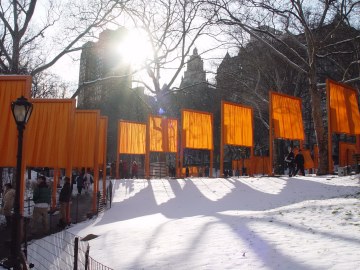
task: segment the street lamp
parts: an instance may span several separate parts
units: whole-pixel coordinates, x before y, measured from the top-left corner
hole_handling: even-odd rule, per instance
[[[18,145],[17,154],[16,177],[16,190],[14,204],[14,210],[12,231],[11,252],[11,262],[13,265],[14,269],[21,269],[20,262],[22,261],[21,248],[21,241],[22,217],[20,213],[20,200],[21,178],[22,156],[23,136],[23,132],[32,112],[33,106],[27,99],[22,96],[11,104],[11,109],[17,126],[18,132]]]

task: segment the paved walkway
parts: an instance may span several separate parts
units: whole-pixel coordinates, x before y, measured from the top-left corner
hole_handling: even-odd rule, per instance
[[[91,213],[92,207],[92,197],[93,197],[92,193],[88,194],[83,193],[80,195],[72,195],[71,212],[71,222],[76,223],[81,222],[87,219],[87,214]],[[11,228],[0,227],[0,259],[10,256]],[[49,235],[57,232],[61,230],[57,225],[59,221],[60,215],[59,211],[55,211],[54,213],[49,215],[50,230]],[[28,236],[28,241],[35,239],[41,238],[49,234],[38,234],[36,235]]]

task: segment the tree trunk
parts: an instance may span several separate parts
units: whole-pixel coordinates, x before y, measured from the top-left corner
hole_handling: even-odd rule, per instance
[[[325,174],[329,172],[328,163],[328,144],[327,133],[323,121],[323,116],[322,112],[323,108],[321,104],[321,91],[317,90],[316,79],[316,73],[315,68],[311,68],[309,73],[310,93],[311,99],[312,113],[316,138],[319,150],[319,166],[317,174],[320,175]]]

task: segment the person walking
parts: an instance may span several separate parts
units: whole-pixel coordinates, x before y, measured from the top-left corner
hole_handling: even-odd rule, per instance
[[[90,173],[90,169],[87,169],[86,173],[84,173],[84,183],[85,193],[88,194],[90,189],[90,187],[93,183],[93,177]]]
[[[137,161],[133,161],[132,168],[132,177],[130,178],[134,178],[134,176],[137,180],[138,176],[138,166],[136,162]]]
[[[13,189],[11,183],[7,183],[6,185],[5,183],[5,189],[3,199],[3,204],[2,213],[4,214],[6,221],[6,226],[8,229],[11,225],[12,214],[12,210],[14,205],[15,193],[15,189]]]
[[[295,169],[295,165],[294,160],[295,157],[291,146],[289,146],[288,149],[288,154],[285,159],[285,163],[286,162],[289,169],[289,177],[292,177],[294,173]]]
[[[42,175],[38,177],[38,182],[34,189],[33,194],[33,200],[35,204],[34,207],[32,218],[32,232],[36,234],[35,223],[36,223],[40,221],[42,224],[42,232],[46,233],[50,232],[49,231],[48,212],[51,201],[51,190],[46,181],[46,177]]]
[[[294,173],[294,177],[298,172],[300,170],[301,175],[305,176],[304,163],[305,163],[303,153],[302,155],[301,149],[299,149],[297,154],[295,158],[296,169]]]
[[[60,218],[58,226],[62,228],[63,228],[70,223],[70,207],[71,193],[72,195],[70,184],[70,178],[65,176],[64,180],[64,184],[60,192],[59,198],[60,208]]]
[[[84,186],[85,170],[86,169],[82,169],[82,172],[80,174],[76,179],[77,187],[78,191],[78,195],[81,195],[82,190]]]

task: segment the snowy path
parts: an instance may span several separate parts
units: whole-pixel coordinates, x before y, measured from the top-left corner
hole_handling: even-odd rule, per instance
[[[100,236],[90,242],[90,255],[95,259],[115,269],[360,269],[360,190],[358,177],[314,177],[278,178],[265,177],[261,178],[241,178],[221,179],[198,178],[171,180],[162,179],[146,180],[115,180],[115,194],[112,208],[96,220],[74,226],[70,231],[75,234],[82,236],[92,233]]]

